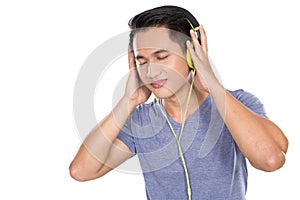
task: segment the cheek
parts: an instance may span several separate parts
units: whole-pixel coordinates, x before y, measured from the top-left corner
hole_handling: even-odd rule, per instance
[[[182,79],[186,79],[189,73],[189,69],[187,65],[186,60],[180,57],[176,59],[174,59],[174,63],[172,63],[172,68],[171,66],[172,73],[175,75],[173,76],[180,77]]]

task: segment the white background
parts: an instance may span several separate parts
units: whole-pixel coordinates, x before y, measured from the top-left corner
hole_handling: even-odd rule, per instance
[[[299,73],[300,62],[299,58],[300,30],[298,20],[300,16],[297,1],[288,0],[282,1],[254,0],[245,2],[236,0],[218,1],[209,0],[203,1],[127,1],[93,1],[11,1],[0,2],[0,131],[1,135],[0,154],[0,182],[1,186],[0,199],[145,199],[144,183],[141,175],[131,175],[113,171],[100,179],[83,183],[75,182],[69,175],[68,168],[80,144],[81,140],[77,132],[73,116],[73,94],[76,78],[83,63],[90,53],[103,42],[120,33],[128,30],[127,23],[132,16],[146,9],[166,4],[173,4],[185,7],[193,13],[207,31],[210,56],[213,60],[221,76],[223,84],[230,90],[242,88],[253,93],[264,103],[269,118],[279,125],[289,138],[290,145],[285,166],[276,172],[269,173],[258,171],[249,166],[249,184],[247,196],[248,200],[283,199],[299,199],[299,189],[300,167],[297,154],[300,153],[299,142]],[[106,99],[108,110],[103,111],[96,105],[97,116],[102,119],[111,107],[112,97],[107,94],[99,98],[97,91],[96,99]],[[113,78],[123,76],[115,71],[107,76]],[[121,70],[127,70],[126,64]],[[101,84],[100,90],[105,83]]]

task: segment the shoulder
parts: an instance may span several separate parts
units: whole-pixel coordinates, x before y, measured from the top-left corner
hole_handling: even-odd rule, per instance
[[[139,122],[137,123],[141,125],[144,124],[148,124],[151,120],[151,119],[155,118],[159,116],[159,112],[158,107],[156,103],[156,100],[153,100],[152,102],[140,104],[134,111],[131,115],[131,120],[135,122]]]
[[[238,100],[244,104],[251,104],[260,102],[260,100],[253,94],[242,89],[237,89],[239,90],[232,90],[234,91],[228,90],[228,92],[230,92],[232,96],[233,96]]]
[[[230,92],[235,98],[239,99],[243,99],[248,98],[255,97],[255,95],[249,92],[242,89],[239,89],[235,90],[228,90],[228,92]]]
[[[260,101],[258,97],[257,97],[253,94],[249,92],[243,90],[243,89],[240,89],[236,90],[232,90],[234,91],[228,90],[228,91],[230,94],[247,107],[258,114],[262,115],[262,116],[266,117],[266,114],[263,103]]]
[[[151,109],[152,110],[153,110],[155,106],[156,101],[154,100],[148,103],[145,103],[141,104],[138,106],[136,108],[133,113],[133,115],[144,115],[149,113]]]

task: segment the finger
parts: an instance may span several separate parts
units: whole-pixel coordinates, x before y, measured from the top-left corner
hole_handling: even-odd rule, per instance
[[[193,42],[195,51],[197,55],[201,58],[203,57],[203,54],[201,46],[197,37],[193,29],[191,29],[190,32],[191,37]]]
[[[201,46],[203,51],[206,56],[208,55],[208,51],[207,38],[206,33],[203,27],[203,25],[200,25],[200,33],[201,37],[200,38],[201,42]]]

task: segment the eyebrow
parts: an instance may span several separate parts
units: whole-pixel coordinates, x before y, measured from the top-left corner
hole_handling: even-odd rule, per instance
[[[168,50],[164,49],[160,49],[152,53],[150,54],[152,55],[156,55],[161,53],[170,52]],[[137,61],[139,59],[145,59],[145,57],[141,55],[137,55],[136,57]]]

